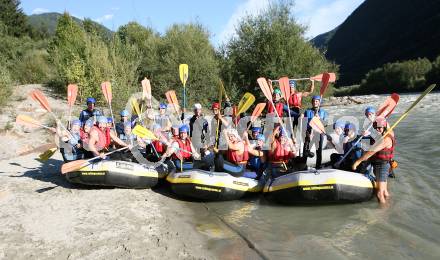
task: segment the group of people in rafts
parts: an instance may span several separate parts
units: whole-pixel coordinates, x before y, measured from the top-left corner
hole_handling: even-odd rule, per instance
[[[82,111],[78,120],[72,120],[70,129],[71,135],[63,139],[65,143],[62,152],[65,160],[69,161],[97,156],[103,156],[104,152],[119,147],[139,145],[143,150],[144,156],[150,161],[163,161],[173,170],[182,171],[194,168],[226,172],[234,176],[242,176],[246,169],[256,172],[259,179],[265,171],[275,176],[294,170],[306,169],[306,159],[315,155],[310,150],[310,145],[313,135],[311,126],[307,124],[302,156],[299,156],[296,140],[284,126],[284,122],[274,120],[272,134],[263,135],[262,127],[253,126],[249,132],[239,133],[233,125],[237,118],[231,119],[232,104],[227,100],[224,105],[222,114],[221,104],[213,103],[211,107],[213,116],[210,126],[202,113],[202,106],[198,103],[194,105],[194,114],[189,120],[189,124],[173,125],[171,119],[167,113],[167,104],[159,104],[159,113],[154,116],[148,115],[153,123],[145,126],[159,136],[158,140],[144,140],[130,133],[135,124],[144,124],[124,110],[120,112],[120,122],[115,123],[95,108],[95,99],[87,98],[87,109]],[[373,169],[382,197],[387,197],[386,184],[395,145],[394,135],[389,135],[372,151],[364,151],[360,142],[356,142],[359,137],[369,140],[372,145],[374,141],[369,132],[363,131],[358,137],[356,126],[349,122],[336,121],[333,125],[334,133],[330,135],[319,135],[316,152],[316,168],[322,168],[321,161],[324,137],[339,152],[331,155],[331,161],[334,166],[350,149],[348,156],[338,165],[341,169],[367,173]],[[266,106],[266,113],[281,117],[290,113],[294,127],[298,127],[299,118],[306,117],[308,123],[314,117],[318,117],[325,122],[329,115],[321,106],[321,96],[312,96],[311,107],[302,112],[302,98],[312,94],[315,81],[311,81],[310,91],[302,92],[296,91],[296,81],[289,81],[292,95],[287,100],[283,99],[280,89],[275,88],[273,92],[273,105],[269,101]],[[373,121],[373,127],[381,134],[385,134],[388,124],[384,118],[375,117],[375,110],[369,106],[365,111],[366,117]],[[203,146],[195,148],[193,142],[196,138]],[[225,142],[225,149],[220,149],[222,138]],[[267,129],[269,120],[265,121]]]

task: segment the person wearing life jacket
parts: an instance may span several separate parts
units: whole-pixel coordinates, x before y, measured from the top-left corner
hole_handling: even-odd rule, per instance
[[[93,153],[94,156],[100,156],[104,159],[105,157],[103,152],[107,151],[112,140],[118,145],[122,147],[130,147],[130,146],[117,137],[114,132],[107,128],[107,118],[103,116],[99,116],[98,119],[97,125],[92,128],[90,132],[90,136],[88,145],[87,150]]]
[[[200,159],[200,155],[195,149],[189,137],[189,127],[186,125],[182,125],[179,129],[179,138],[177,139],[169,145],[167,150],[163,157],[169,157],[171,154],[171,158],[177,170],[180,171],[189,170],[194,168],[193,159]]]
[[[226,159],[220,153],[215,159],[215,170],[219,172],[226,172],[230,174],[235,177],[241,177],[245,171],[247,163],[249,159],[248,149],[249,150],[248,144],[241,139],[236,129],[229,128],[225,130],[224,129],[223,133],[227,144]]]
[[[352,167],[353,170],[356,170],[362,162],[369,160],[372,164],[374,174],[376,178],[377,198],[381,204],[385,203],[390,196],[387,187],[387,180],[389,173],[390,167],[390,162],[394,157],[394,151],[396,143],[394,135],[389,134],[385,135],[387,132],[387,120],[383,117],[377,117],[373,123],[373,127],[382,137],[370,150],[364,153],[359,159],[355,161]]]
[[[71,124],[70,134],[62,138],[63,145],[62,143],[60,146],[60,151],[65,162],[69,162],[81,159],[85,158],[84,157],[84,155],[82,147],[81,137],[80,135],[81,123],[82,122],[77,119],[73,120],[72,120]]]
[[[281,99],[282,94],[281,90],[279,88],[275,88],[277,89],[274,89],[272,99],[275,106],[275,109],[274,107],[270,101],[267,101],[266,108],[267,106],[267,113],[274,113],[274,116],[276,116],[275,110],[280,118],[284,117],[283,116],[284,107],[284,103],[282,101],[282,97]]]
[[[120,122],[116,123],[115,128],[116,132],[118,136],[122,134],[124,134],[125,123],[130,121],[129,120],[128,118],[129,116],[129,112],[126,110],[122,110],[120,113]]]
[[[260,179],[265,170],[267,166],[266,162],[267,160],[267,152],[268,151],[264,150],[264,145],[266,140],[264,135],[259,133],[256,138],[256,142],[253,144],[249,142],[248,141],[249,150],[248,149],[249,155],[248,167],[251,171],[255,171],[257,175],[256,179]]]
[[[82,125],[90,118],[93,118],[96,123],[97,117],[102,115],[101,111],[95,108],[96,101],[93,97],[89,97],[86,99],[87,109],[82,110],[80,114],[79,119],[80,120]]]
[[[314,90],[314,80],[310,80],[312,81],[309,91],[304,91],[302,92],[297,90],[297,82],[294,80],[289,80],[290,89],[291,91],[291,95],[288,99],[288,105],[289,109],[299,115],[302,107],[302,99],[305,97],[309,96]],[[293,125],[294,129],[298,124],[298,116],[294,118]],[[292,113],[291,111],[291,115],[292,117]]]
[[[170,118],[167,114],[167,105],[164,103],[160,103],[159,108],[159,115],[156,115],[154,121],[156,124],[160,125],[161,129],[161,133],[162,132],[167,135],[170,132],[172,124]]]
[[[159,139],[152,140],[148,140],[144,139],[143,142],[146,146],[145,153],[146,159],[151,162],[157,162],[161,159],[162,155],[166,152],[167,148],[166,142],[168,142],[168,139],[162,134],[160,125],[156,124],[155,123],[152,127],[153,132]],[[175,139],[171,139],[171,141],[176,140],[178,137],[178,128],[177,130],[177,138]],[[175,126],[173,126],[172,128],[172,132],[173,130]]]
[[[250,143],[250,144],[254,145],[256,144],[258,140],[258,136],[260,135],[261,131],[261,127],[252,127],[251,130],[251,134],[248,139]]]
[[[269,168],[271,173],[271,176],[276,177],[288,171],[288,165],[290,160],[296,157],[296,149],[292,141],[288,136],[287,132],[278,125],[274,129],[270,139],[270,149],[268,153]]]
[[[119,139],[126,143],[131,145],[133,146],[135,145],[137,140],[137,136],[132,133],[132,127],[131,122],[126,122],[124,125],[124,133],[119,135]]]
[[[325,110],[320,107],[321,103],[321,97],[317,95],[313,96],[311,101],[312,107],[308,109],[304,112],[304,117],[306,117],[308,122],[307,126],[306,135],[304,143],[304,149],[303,153],[305,157],[313,157],[314,155],[310,150],[310,142],[312,138],[312,129],[309,124],[313,117],[318,117],[321,121],[325,122],[328,118],[328,114]],[[321,134],[319,138],[319,143],[316,152],[316,167],[318,170],[321,166],[322,158],[323,140],[324,136]]]

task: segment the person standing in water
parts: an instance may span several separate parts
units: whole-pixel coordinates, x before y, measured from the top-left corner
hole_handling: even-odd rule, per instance
[[[374,175],[376,176],[377,190],[377,197],[380,203],[385,203],[390,196],[387,187],[387,180],[390,168],[390,162],[394,157],[395,142],[395,137],[393,134],[389,134],[385,135],[387,131],[387,120],[383,117],[377,117],[373,124],[373,128],[383,137],[380,142],[376,143],[372,150],[366,152],[362,157],[355,161],[352,167],[353,170],[356,170],[361,163],[368,160],[372,163]]]

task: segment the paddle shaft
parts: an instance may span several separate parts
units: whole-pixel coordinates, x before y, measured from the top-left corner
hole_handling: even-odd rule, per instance
[[[344,155],[339,161],[335,163],[335,166],[338,168],[340,165],[350,153],[357,145],[362,139],[364,137],[361,135],[356,141]],[[365,131],[369,131],[372,127],[373,125],[373,123],[371,123]]]

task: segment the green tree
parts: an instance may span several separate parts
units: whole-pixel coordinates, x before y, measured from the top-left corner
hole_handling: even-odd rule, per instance
[[[403,61],[405,62],[387,63],[382,67],[372,70],[366,74],[365,78],[362,81],[358,92],[361,94],[369,94],[373,93],[378,94],[396,92],[412,92],[422,90],[426,85],[426,75],[432,68],[431,62],[428,59],[424,58],[422,59],[413,60]]]
[[[215,55],[215,51],[209,40],[209,33],[201,24],[190,24],[178,25],[176,24],[170,27],[162,38],[158,52],[159,56],[158,71],[154,77],[154,91],[162,94],[169,89],[175,89],[178,95],[180,100],[182,100],[183,88],[179,78],[179,64],[186,63],[189,67],[189,77],[186,85],[187,93],[187,107],[196,101],[207,104],[216,98],[218,92],[212,90],[218,88],[219,78],[219,65]]]
[[[437,83],[435,84],[440,84],[440,56],[438,56],[432,63],[432,67],[430,71],[427,73],[426,78],[428,84],[432,84]]]
[[[0,0],[0,21],[3,22],[7,26],[8,34],[13,36],[18,37],[26,35],[31,31],[29,26],[26,21],[26,16],[22,10],[19,6],[21,1],[17,0]]]
[[[222,46],[219,55],[222,61],[222,76],[228,84],[235,88],[239,88],[240,92],[251,91],[261,93],[257,88],[256,78],[264,76],[268,78],[275,79],[286,75],[291,77],[298,76],[309,76],[317,74],[330,70],[334,71],[336,66],[328,62],[320,51],[311,45],[304,37],[305,27],[297,23],[291,12],[292,8],[293,2],[289,1],[279,1],[271,4],[268,9],[255,16],[246,16],[240,21],[236,30],[236,36],[232,37],[226,45]]]

